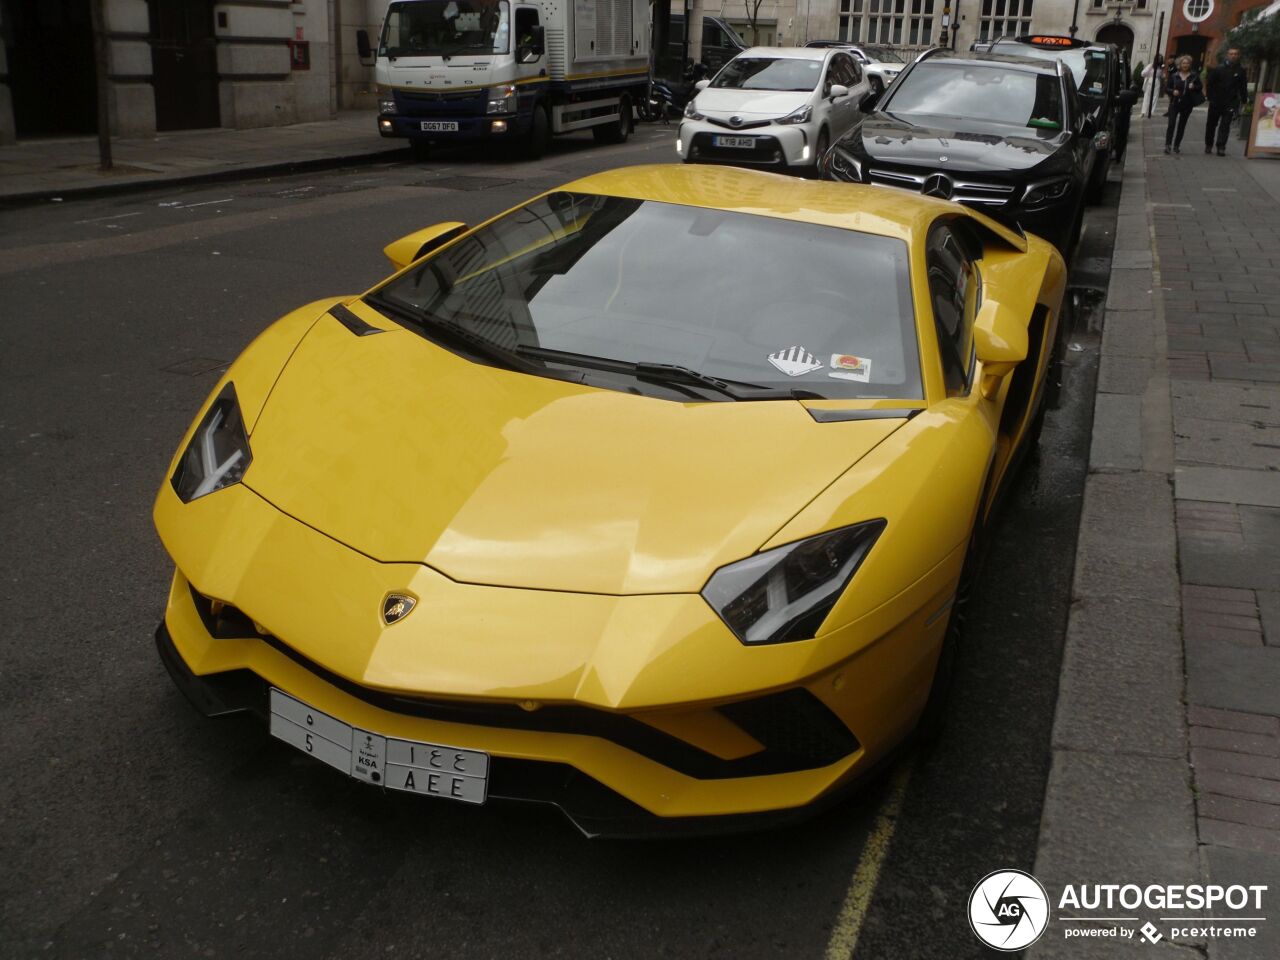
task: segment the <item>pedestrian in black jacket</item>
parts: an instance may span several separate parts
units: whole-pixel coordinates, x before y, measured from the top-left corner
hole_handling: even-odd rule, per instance
[[[1192,58],[1186,54],[1178,58],[1176,70],[1170,74],[1166,90],[1170,99],[1169,118],[1166,133],[1164,152],[1168,154],[1171,150],[1175,153],[1179,153],[1187,120],[1192,109],[1204,101],[1203,86],[1198,73],[1194,71]]]
[[[1216,130],[1216,146],[1218,156],[1226,156],[1226,146],[1231,125],[1240,108],[1247,100],[1247,74],[1240,62],[1240,51],[1233,48],[1227,51],[1226,59],[1223,64],[1209,71],[1206,80],[1206,93],[1209,105],[1205,139],[1205,154],[1212,153]]]

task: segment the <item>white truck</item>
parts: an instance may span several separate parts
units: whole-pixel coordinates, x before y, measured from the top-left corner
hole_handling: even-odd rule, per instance
[[[622,142],[630,135],[633,107],[646,96],[650,70],[649,4],[645,0],[394,0],[388,6],[376,53],[379,110],[378,129],[383,137],[407,138],[418,156],[425,156],[431,145],[466,143],[517,143],[531,156],[541,156],[551,135],[590,127],[599,142]]]

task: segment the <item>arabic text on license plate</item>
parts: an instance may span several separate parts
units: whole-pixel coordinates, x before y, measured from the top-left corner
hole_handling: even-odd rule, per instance
[[[449,122],[437,121],[421,121],[420,126],[421,130],[425,132],[457,132],[459,128],[458,122],[454,121]]]
[[[386,788],[448,798],[474,804],[483,804],[486,800],[489,756],[485,753],[437,744],[391,738],[350,726],[272,687],[270,694],[270,734],[357,779]]]
[[[747,136],[718,136],[714,136],[714,145],[719,147],[749,149],[754,149],[756,145],[756,138]]]

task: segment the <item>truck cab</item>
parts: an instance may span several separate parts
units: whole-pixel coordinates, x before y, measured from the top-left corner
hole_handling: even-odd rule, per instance
[[[376,53],[380,135],[407,139],[420,157],[433,145],[464,144],[518,145],[534,156],[541,155],[551,135],[590,127],[601,142],[624,141],[631,130],[631,106],[644,96],[649,74],[648,6],[641,0],[536,0],[393,0],[387,10]]]

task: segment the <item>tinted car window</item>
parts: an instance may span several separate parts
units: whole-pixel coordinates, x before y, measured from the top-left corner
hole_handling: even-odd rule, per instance
[[[859,82],[861,78],[860,68],[850,56],[842,53],[833,57],[829,78],[832,83],[844,85],[851,88]]]
[[[978,279],[974,262],[978,249],[960,226],[954,229],[946,225],[937,225],[931,231],[926,246],[926,256],[930,293],[942,362],[944,380],[949,396],[967,392],[973,360],[972,329],[977,307]]]
[[[880,109],[896,115],[918,114],[970,118],[998,123],[1049,129],[1061,129],[1064,122],[1062,92],[1057,76],[1008,68],[998,63],[954,63],[926,61],[918,64],[898,80],[891,97]]]
[[[432,323],[457,325],[507,351],[538,347],[624,362],[654,362],[682,366],[716,377],[776,388],[783,397],[800,388],[825,396],[919,398],[922,392],[906,244],[902,240],[775,218],[632,199],[558,192],[534,201],[433,255],[373,294],[372,301],[421,318],[429,336]],[[642,382],[603,380],[589,364],[581,365],[585,382],[615,388],[649,390]]]
[[[822,74],[822,61],[810,60],[754,57],[748,58],[739,56],[725,66],[712,82],[711,87],[784,91],[811,91],[815,89]]]

